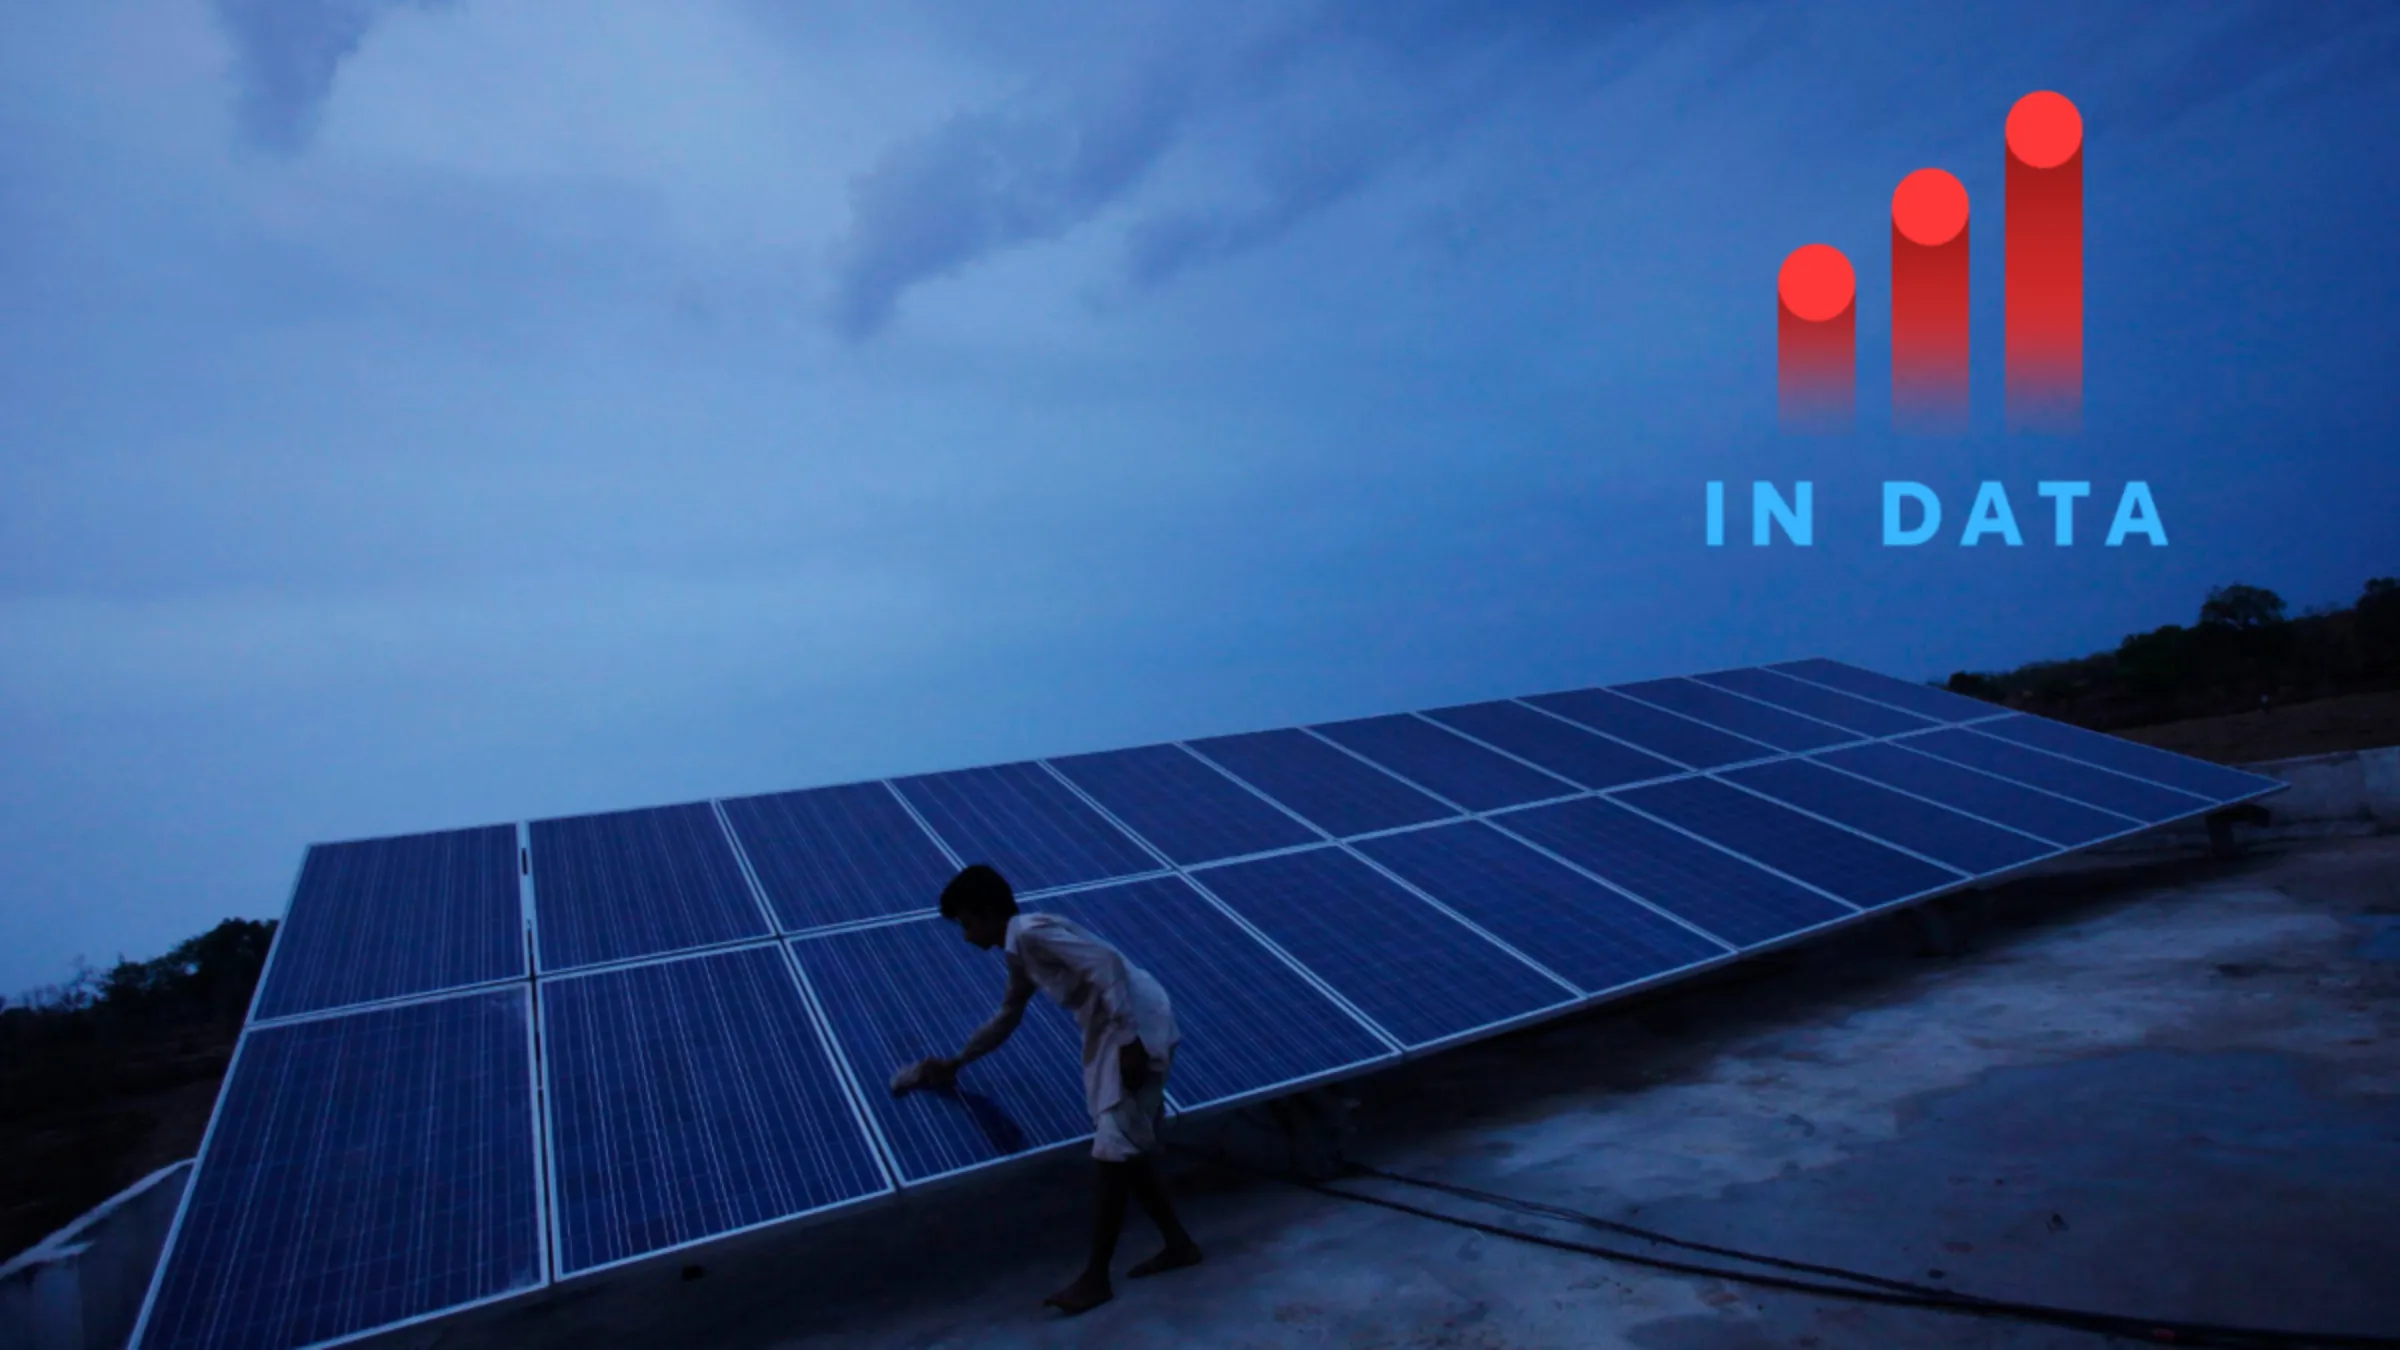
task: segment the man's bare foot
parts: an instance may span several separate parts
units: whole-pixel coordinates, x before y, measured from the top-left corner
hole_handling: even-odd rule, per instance
[[[1187,1242],[1179,1246],[1171,1246],[1153,1257],[1136,1264],[1127,1272],[1129,1278],[1141,1278],[1198,1264],[1202,1261],[1202,1253],[1196,1244]]]
[[[1072,1316],[1086,1312],[1111,1300],[1113,1292],[1105,1275],[1097,1276],[1087,1273],[1065,1288],[1048,1297],[1044,1304],[1058,1309],[1065,1315]]]

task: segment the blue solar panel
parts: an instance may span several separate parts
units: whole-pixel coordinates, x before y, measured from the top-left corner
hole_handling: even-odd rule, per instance
[[[1177,863],[1192,864],[1314,842],[1320,837],[1311,829],[1176,745],[1160,745],[1052,760],[1052,765],[1092,796],[1115,817]]]
[[[1787,760],[1728,771],[1723,775],[1737,783],[1968,872],[1985,873],[2001,871],[2051,854],[2057,849],[2045,842],[1803,760]]]
[[[1468,810],[1481,811],[1573,794],[1578,786],[1484,748],[1422,718],[1401,714],[1319,725],[1313,730]]]
[[[2015,716],[1978,725],[1976,731],[2066,756],[2220,802],[2242,800],[2282,786],[2279,780],[2244,772],[2042,718]]]
[[[1515,702],[1503,700],[1434,710],[1426,715],[1583,786],[1597,789],[1683,773],[1681,767]]]
[[[1323,1077],[1393,1055],[1384,1043],[1179,878],[1159,878],[1044,898],[1033,907],[1069,917],[1118,947],[1131,962],[1151,972],[1168,992],[1182,1036],[1167,1091],[1186,1110]]]
[[[1623,801],[1797,879],[1826,890],[1864,909],[1892,902],[1958,883],[1963,874],[1921,860],[1712,779],[1696,778],[1632,789],[1618,795]]]
[[[265,1027],[244,1034],[137,1338],[143,1350],[277,1349],[325,1342],[538,1286],[544,1279],[527,993],[521,986]]]
[[[1662,679],[1612,686],[1611,690],[1673,711],[1772,747],[1790,751],[1804,751],[1857,740],[1855,733],[1687,679]]]
[[[768,935],[770,931],[711,806],[702,803],[532,822],[530,829],[538,944],[545,973]]]
[[[1969,770],[1892,744],[1834,750],[1811,757],[1840,769],[2066,847],[2080,846],[2136,828],[2139,822]]]
[[[1494,822],[1736,946],[1752,947],[1858,911],[1738,860],[1717,849],[1604,800],[1588,798],[1494,816]]]
[[[1574,999],[1575,994],[1340,849],[1326,848],[1228,865],[1204,873],[1202,884],[1405,1045],[1416,1048],[1524,1016]]]
[[[865,783],[727,800],[721,804],[784,932],[930,909],[956,868],[883,783]]]
[[[1818,657],[1772,665],[1768,669],[1947,723],[1961,722],[1992,715],[2003,710],[1988,703]]]
[[[1423,822],[1457,813],[1378,769],[1300,731],[1289,729],[1213,738],[1192,743],[1194,748],[1333,835],[1343,836]]]
[[[1484,824],[1469,821],[1361,841],[1359,850],[1590,994],[1597,994],[1723,954],[1727,949]]]
[[[550,1098],[557,1266],[561,1277],[666,1249],[889,1192],[890,1188],[810,1019],[792,970],[778,947],[760,946],[610,970],[541,984],[543,1045]]]
[[[493,827],[319,846],[309,849],[253,1016],[272,1018],[521,977],[527,965],[515,827]]]
[[[2090,805],[2153,824],[2207,809],[2215,802],[2123,776],[1964,729],[1950,729],[1907,738],[1900,745],[2077,800]]]
[[[1933,725],[1927,718],[1765,669],[1734,669],[1698,675],[1692,678],[1774,704],[1868,736],[1885,736],[1925,729]]]
[[[1160,870],[1161,864],[1037,763],[1022,762],[907,778],[895,784],[954,852],[965,862],[985,862],[997,868],[1021,892]]]
[[[1710,728],[1674,714],[1644,705],[1599,688],[1533,697],[1526,702],[1693,768],[1706,768],[1775,755],[1773,747]]]
[[[952,1055],[999,1006],[1006,986],[1006,968],[999,954],[974,950],[951,922],[923,919],[796,940],[794,950],[891,1148],[904,1183],[911,1183],[1086,1136],[1091,1128],[1080,1071],[1081,1036],[1068,1014],[1046,998],[1037,998],[1012,1036],[1001,1048],[965,1067],[954,1089],[918,1091],[895,1100],[885,1088],[894,1069],[932,1055]]]

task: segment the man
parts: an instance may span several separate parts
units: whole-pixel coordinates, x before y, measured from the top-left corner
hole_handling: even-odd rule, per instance
[[[1072,1011],[1083,1031],[1082,1067],[1098,1165],[1098,1201],[1089,1263],[1077,1280],[1044,1301],[1069,1315],[1080,1314],[1111,1299],[1110,1267],[1129,1197],[1138,1199],[1166,1242],[1159,1254],[1132,1267],[1128,1275],[1138,1278],[1197,1264],[1202,1253],[1178,1221],[1152,1162],[1166,1078],[1179,1037],[1170,1003],[1158,982],[1099,937],[1060,915],[1020,913],[1009,884],[994,868],[976,863],[957,873],[940,895],[940,913],[979,949],[1002,949],[1009,976],[1000,1011],[973,1034],[955,1058],[932,1057],[898,1070],[891,1083],[893,1093],[951,1085],[962,1067],[998,1047],[1012,1034],[1037,989]]]

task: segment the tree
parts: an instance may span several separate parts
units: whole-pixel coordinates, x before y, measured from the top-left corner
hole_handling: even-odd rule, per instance
[[[2286,604],[2280,596],[2268,589],[2240,584],[2232,584],[2213,588],[2201,609],[2199,620],[2202,625],[2254,630],[2281,624],[2286,618]]]
[[[2379,667],[2400,664],[2400,579],[2380,577],[2368,580],[2354,609],[2356,631],[2361,652],[2370,664]]]

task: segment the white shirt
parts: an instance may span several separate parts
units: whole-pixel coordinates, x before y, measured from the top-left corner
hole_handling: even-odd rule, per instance
[[[1163,1073],[1180,1036],[1166,991],[1153,976],[1126,960],[1116,948],[1069,919],[1054,914],[1020,913],[1008,922],[1003,948],[1011,979],[1003,1008],[992,1024],[1012,1026],[1036,988],[1072,1012],[1083,1032],[1082,1065],[1089,1107],[1095,1122],[1125,1096],[1120,1077],[1119,1052],[1138,1038],[1148,1054],[1154,1072]]]

